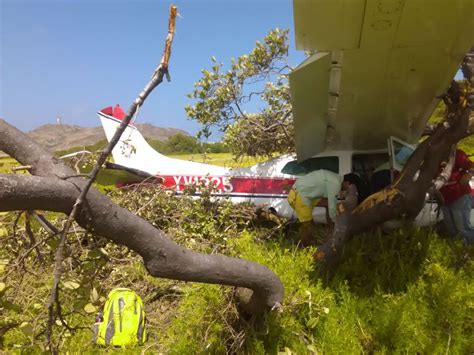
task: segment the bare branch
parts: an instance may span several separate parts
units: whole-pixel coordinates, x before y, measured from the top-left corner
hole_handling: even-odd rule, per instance
[[[89,211],[78,215],[76,221],[83,227],[93,231],[97,235],[105,237],[119,244],[125,245],[142,256],[147,269],[152,276],[188,281],[194,281],[244,287],[254,290],[254,298],[258,300],[260,304],[270,307],[281,304],[283,297],[283,287],[277,276],[270,270],[259,264],[245,260],[218,255],[208,255],[191,251],[180,246],[167,238],[162,231],[127,210],[116,205],[107,197],[92,188],[87,195]],[[8,174],[0,174],[0,211],[11,211],[21,209],[27,206],[32,209],[69,213],[79,193],[75,186],[69,182],[55,178]]]
[[[17,172],[15,171],[29,170],[31,169],[31,165],[27,165],[25,166],[16,166],[11,168],[12,171]]]

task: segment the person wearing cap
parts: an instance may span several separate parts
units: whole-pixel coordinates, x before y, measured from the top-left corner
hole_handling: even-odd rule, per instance
[[[441,208],[443,215],[443,221],[447,231],[452,237],[460,235],[464,240],[467,245],[474,244],[474,227],[470,224],[471,200],[471,190],[469,182],[472,176],[473,163],[469,158],[466,153],[457,148],[455,155],[455,162],[450,177],[444,186],[439,190],[442,196],[443,204]]]
[[[339,193],[341,190],[341,179],[343,183],[342,190],[353,183],[344,184],[344,180],[337,174],[327,170],[321,169],[312,172],[298,178],[289,193],[288,198],[289,205],[295,210],[298,219],[301,224],[300,229],[301,245],[312,244],[313,222],[312,212],[322,199],[327,199],[328,222],[335,222],[337,213],[337,203],[338,197],[346,199],[346,196],[342,197]],[[348,201],[354,200],[352,192],[349,197]],[[348,207],[352,206],[353,202],[349,202]],[[357,196],[356,194],[355,205],[357,204]]]

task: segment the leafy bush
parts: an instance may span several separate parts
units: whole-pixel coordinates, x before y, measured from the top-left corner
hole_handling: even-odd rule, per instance
[[[193,249],[208,253],[220,253],[256,261],[274,270],[280,277],[285,287],[285,299],[282,313],[270,312],[261,320],[240,315],[231,287],[157,279],[149,276],[135,253],[78,229],[69,238],[64,266],[60,298],[64,320],[74,330],[69,330],[62,324],[57,324],[55,341],[60,342],[62,351],[94,353],[100,350],[90,343],[95,310],[101,307],[108,292],[115,287],[130,287],[140,293],[146,305],[150,338],[143,350],[154,353],[244,353],[259,354],[283,352],[290,353],[447,353],[469,353],[474,351],[472,339],[474,307],[472,301],[474,294],[472,250],[466,250],[459,241],[445,240],[429,230],[404,228],[387,235],[372,233],[356,237],[347,245],[341,263],[330,278],[322,277],[313,262],[314,248],[298,249],[288,237],[290,226],[277,218],[268,219],[248,205],[233,205],[228,200],[216,201],[203,189],[203,198],[196,200],[187,195],[176,197],[159,188],[145,186],[135,189],[117,190],[110,193],[114,200],[163,230],[176,241]],[[46,307],[52,278],[52,263],[58,237],[51,237],[32,220],[31,227],[37,242],[45,239],[38,246],[42,259],[31,245],[25,230],[25,214],[18,219],[14,239],[12,235],[16,214],[1,214],[0,243],[0,326],[16,323],[13,328],[2,333],[4,348],[8,351],[40,352],[45,350]],[[56,224],[60,224],[59,216],[49,213],[48,218]],[[122,353],[135,353],[137,349],[124,349]]]

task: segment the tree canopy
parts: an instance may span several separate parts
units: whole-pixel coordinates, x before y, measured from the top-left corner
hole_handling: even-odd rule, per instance
[[[224,134],[223,140],[233,154],[239,157],[243,155],[255,156],[259,155],[268,156],[274,153],[294,152],[294,137],[288,75],[291,68],[287,63],[288,49],[288,30],[276,29],[271,31],[261,41],[257,41],[254,49],[249,53],[236,58],[232,58],[229,69],[225,71],[223,63],[212,57],[213,64],[209,70],[202,69],[202,77],[194,86],[194,91],[187,96],[196,101],[185,108],[187,116],[203,124],[198,136],[209,137],[215,128]]]

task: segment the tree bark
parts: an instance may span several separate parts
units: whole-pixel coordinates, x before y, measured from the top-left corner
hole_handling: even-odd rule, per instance
[[[194,281],[243,287],[253,289],[253,298],[260,304],[272,308],[280,305],[283,299],[284,290],[280,280],[271,270],[259,264],[250,261],[222,256],[197,253],[180,246],[166,237],[164,233],[130,212],[113,203],[110,199],[92,188],[86,196],[84,205],[76,217],[77,223],[96,234],[128,247],[142,256],[145,266],[151,275],[161,277],[186,281]],[[31,165],[31,175],[0,174],[0,211],[27,210],[46,210],[69,214],[86,181],[82,178],[74,177],[76,173],[62,162],[23,133],[0,119],[0,149],[25,165]]]

